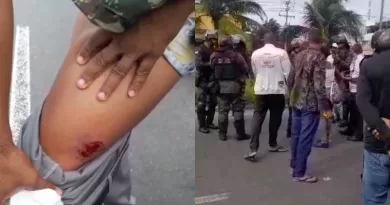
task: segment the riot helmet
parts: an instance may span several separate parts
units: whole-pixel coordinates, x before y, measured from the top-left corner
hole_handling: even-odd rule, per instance
[[[387,29],[383,31],[380,35],[377,41],[378,45],[378,48],[381,50],[386,50],[390,49],[390,29]]]

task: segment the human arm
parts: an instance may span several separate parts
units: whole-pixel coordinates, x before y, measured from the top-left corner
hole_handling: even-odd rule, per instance
[[[236,53],[236,57],[238,65],[241,70],[243,74],[243,75],[247,75],[249,73],[249,69],[250,69],[245,59],[240,53]]]
[[[321,54],[320,53],[316,56],[314,64],[313,77],[315,91],[317,98],[318,106],[320,111],[327,116],[328,115],[330,115],[331,110],[328,101],[326,93],[325,83],[326,79],[326,61],[325,57]]]
[[[251,68],[254,76],[256,79],[257,72],[255,58],[254,52],[251,57]]]
[[[0,67],[1,71],[0,80],[0,146],[8,145],[13,144],[12,139],[10,126],[9,119],[9,99],[11,79],[12,67],[12,57],[13,35],[13,28],[14,24],[12,0],[4,0],[0,2],[0,60]]]
[[[134,97],[139,91],[146,80],[154,64],[161,54],[170,62],[175,70],[181,74],[185,74],[191,71],[193,67],[177,62],[184,61],[193,61],[193,50],[191,55],[187,54],[187,50],[192,50],[193,45],[190,42],[189,36],[191,29],[190,27],[194,27],[194,22],[186,18],[194,11],[193,2],[187,0],[183,1],[174,0],[167,3],[164,6],[149,13],[142,18],[127,31],[121,34],[114,34],[102,29],[98,29],[94,35],[92,35],[80,52],[77,59],[80,65],[87,65],[77,84],[80,89],[85,89],[98,77],[107,69],[112,69],[111,74],[102,86],[101,90],[97,94],[98,99],[103,101],[108,99],[129,72],[133,65],[137,71],[127,92],[130,97]],[[175,13],[175,18],[171,17],[170,13]],[[175,38],[179,31],[180,38]]]
[[[356,97],[356,102],[360,112],[364,120],[371,129],[376,130],[382,136],[390,137],[390,128],[386,124],[381,118],[378,108],[374,106],[371,102],[372,96],[372,88],[368,76],[368,68],[366,64],[363,64],[361,68],[359,77],[357,83],[357,89],[358,91]]]
[[[282,70],[284,77],[286,80],[286,82],[288,77],[291,70],[291,64],[290,59],[287,53],[283,49],[283,53],[281,57],[281,64]]]
[[[0,180],[1,184],[0,189],[0,204],[3,204],[18,188],[30,188],[34,190],[38,189],[49,188],[55,189],[55,186],[42,179],[36,169],[32,165],[30,161],[24,153],[18,148],[13,143],[9,120],[9,100],[12,66],[13,27],[14,25],[12,0],[2,0],[0,3],[0,70],[0,78]]]

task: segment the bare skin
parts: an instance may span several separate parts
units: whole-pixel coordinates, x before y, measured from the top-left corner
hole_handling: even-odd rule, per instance
[[[67,55],[48,96],[45,101],[42,113],[40,125],[40,142],[42,147],[46,154],[59,164],[65,170],[75,170],[98,156],[134,127],[150,113],[150,112],[175,84],[181,78],[162,57],[157,61],[141,91],[133,98],[129,98],[127,94],[128,87],[135,69],[130,74],[126,76],[117,89],[108,100],[104,102],[100,102],[96,100],[96,94],[109,74],[110,70],[108,70],[102,75],[86,90],[79,90],[75,84],[84,69],[76,62],[77,55],[84,43],[94,32],[97,28],[93,26],[88,26],[84,30],[82,25],[76,25],[74,33],[74,41]]]

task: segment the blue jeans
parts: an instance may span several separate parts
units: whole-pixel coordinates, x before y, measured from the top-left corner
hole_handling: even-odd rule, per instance
[[[390,160],[388,155],[384,154],[374,153],[364,150],[364,157],[363,180],[363,197],[364,205],[384,205],[386,202],[388,194],[390,187]]]
[[[306,172],[307,162],[308,156],[310,155],[314,139],[315,139],[315,135],[317,131],[320,119],[320,115],[319,112],[308,111],[300,110],[293,108],[292,117],[292,122],[291,139],[290,143],[291,147],[291,157],[290,166],[293,170],[293,177],[301,177],[305,176]]]

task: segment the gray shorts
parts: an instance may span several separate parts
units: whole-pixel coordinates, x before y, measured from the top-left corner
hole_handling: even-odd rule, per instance
[[[122,138],[100,156],[77,170],[73,171],[65,171],[54,161],[48,156],[44,152],[40,145],[39,138],[39,125],[42,105],[27,119],[22,128],[17,144],[29,157],[35,167],[43,178],[48,180],[58,187],[62,189],[63,193],[62,200],[66,205],[101,205],[103,201],[107,205],[115,204],[116,205],[129,205],[131,200],[131,185],[129,157],[129,145],[130,131],[126,136]]]

